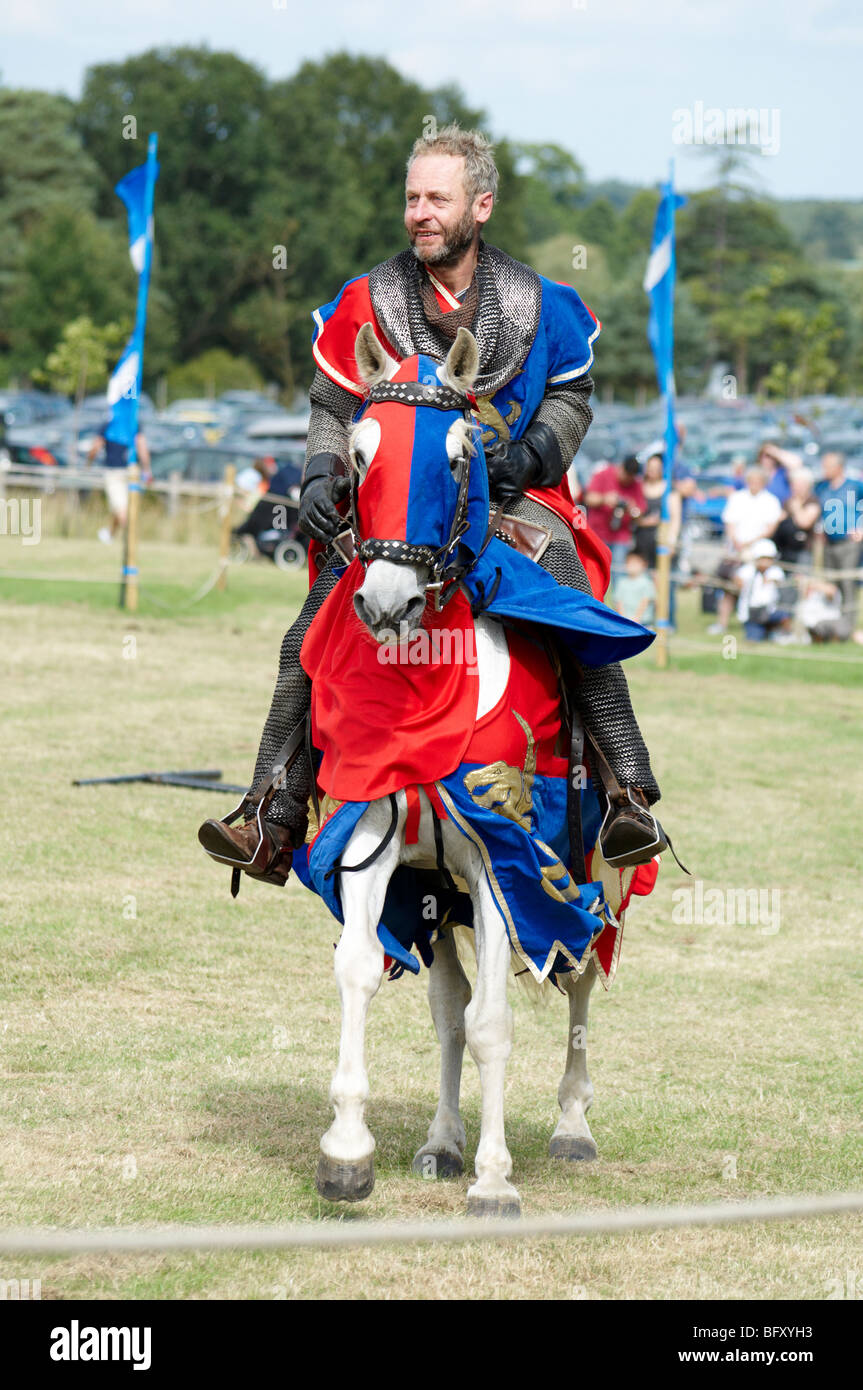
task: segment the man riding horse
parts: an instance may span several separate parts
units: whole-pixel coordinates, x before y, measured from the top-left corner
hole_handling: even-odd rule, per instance
[[[499,179],[491,145],[480,133],[449,126],[415,141],[407,166],[405,223],[410,247],[345,285],[335,300],[316,311],[313,350],[317,366],[310,392],[311,414],[298,524],[318,545],[319,572],[299,616],[282,641],[278,679],[256,762],[253,796],[244,804],[245,823],[237,828],[211,819],[198,832],[203,847],[220,861],[261,880],[278,884],[287,881],[293,852],[305,839],[312,780],[309,746],[301,739],[310,703],[310,682],[300,663],[300,648],[317,612],[338,581],[343,558],[332,543],[345,526],[344,501],[348,493],[348,431],[367,390],[355,365],[354,347],[358,329],[368,321],[385,350],[399,362],[418,352],[442,361],[462,325],[472,330],[479,349],[479,374],[474,385],[493,503],[505,504],[507,514],[546,534],[545,548],[537,560],[559,583],[589,593],[607,577],[606,560],[573,504],[565,475],[592,421],[590,367],[599,324],[572,288],[552,282],[483,240],[481,230],[492,214]],[[645,863],[656,851],[657,825],[648,809],[660,796],[619,663],[595,668],[564,666],[569,702],[606,758],[621,790],[608,808],[602,840],[603,855],[618,865]],[[263,790],[274,785],[261,837],[255,817]]]

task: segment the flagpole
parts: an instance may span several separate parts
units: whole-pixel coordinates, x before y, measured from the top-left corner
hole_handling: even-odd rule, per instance
[[[128,499],[123,541],[123,558],[120,603],[121,608],[137,608],[137,589],[138,567],[134,561],[137,557],[130,554],[130,517],[134,501],[136,514],[139,497],[131,495],[141,491],[140,471],[137,465],[137,440],[139,405],[143,373],[143,355],[153,243],[151,228],[156,177],[158,133],[151,133],[148,138],[144,208],[145,217],[144,260],[138,279],[138,286],[134,334],[140,346],[132,406],[133,425],[127,458]]]
[[[129,465],[137,463],[137,435],[139,400],[142,387],[143,367],[143,347],[145,336],[149,285],[150,281],[153,244],[151,232],[156,174],[158,133],[150,133],[148,140],[148,149],[146,165],[145,205],[145,225],[146,231],[143,266],[139,276],[136,315],[136,331],[141,345],[134,401],[134,415],[135,429],[128,457]]]
[[[674,284],[672,279],[669,286],[668,319],[668,355],[664,380],[660,383],[664,398],[666,411],[665,432],[664,482],[657,539],[656,595],[656,626],[657,630],[656,661],[657,669],[666,669],[668,664],[668,647],[670,624],[671,544],[670,500],[677,435],[674,419],[673,332],[673,304]],[[675,208],[674,185],[674,159],[669,164],[668,194],[670,214],[671,264],[674,265],[674,230]]]

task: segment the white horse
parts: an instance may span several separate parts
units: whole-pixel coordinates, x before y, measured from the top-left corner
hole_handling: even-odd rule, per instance
[[[511,951],[506,926],[489,887],[478,848],[448,820],[440,824],[445,866],[465,884],[473,905],[477,977],[473,993],[460,961],[451,931],[444,931],[435,945],[428,987],[431,1013],[441,1048],[440,1099],[425,1142],[413,1160],[414,1171],[441,1178],[463,1173],[465,1132],[458,1108],[465,1041],[479,1070],[482,1096],[480,1140],[475,1158],[475,1179],[468,1191],[468,1212],[480,1215],[519,1215],[521,1198],[510,1180],[512,1164],[504,1129],[504,1078],[513,1039],[512,1011],[507,998]],[[330,1200],[362,1201],[373,1190],[375,1141],[363,1117],[369,1089],[365,1058],[366,1012],[384,977],[384,948],[376,935],[390,878],[398,864],[437,869],[433,806],[421,789],[417,843],[405,844],[406,793],[398,792],[396,832],[368,869],[338,875],[344,925],[334,958],[342,1012],[339,1060],[329,1091],[335,1119],[322,1138],[316,1183],[319,1192]],[[557,977],[569,998],[570,1028],[565,1071],[557,1093],[562,1114],[549,1144],[552,1157],[568,1160],[594,1160],[597,1150],[586,1119],[594,1093],[588,1076],[585,1046],[589,997],[596,975],[592,958],[581,975],[573,971]],[[354,600],[358,616],[378,641],[395,631],[418,630],[425,606],[429,567],[376,559],[372,560]],[[503,625],[482,616],[475,621],[479,682],[478,719],[498,702],[506,683],[509,657]],[[359,820],[341,857],[345,864],[360,864],[380,845],[391,822],[390,801],[372,802]],[[470,389],[479,369],[476,342],[462,331],[437,372],[441,384],[463,394]],[[368,386],[391,379],[397,367],[366,324],[357,337],[355,360]],[[362,479],[380,439],[380,423],[366,417],[352,431],[351,459]],[[447,453],[452,464],[470,447],[467,427],[459,420],[447,431]]]

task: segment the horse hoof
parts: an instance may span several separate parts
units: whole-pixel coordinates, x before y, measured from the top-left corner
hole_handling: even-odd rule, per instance
[[[521,1203],[518,1197],[493,1198],[472,1196],[468,1193],[467,1210],[469,1217],[492,1218],[505,1218],[516,1219],[521,1216]]]
[[[556,1135],[551,1138],[549,1145],[549,1153],[552,1158],[573,1162],[583,1161],[588,1162],[596,1160],[598,1153],[595,1142],[589,1138],[567,1135]]]
[[[366,1199],[372,1192],[375,1180],[373,1155],[358,1162],[343,1162],[336,1160],[321,1152],[316,1170],[315,1183],[318,1193],[327,1200],[335,1202],[340,1201],[357,1202]]]
[[[412,1162],[412,1172],[426,1180],[458,1178],[463,1174],[464,1166],[462,1157],[456,1149],[436,1148],[423,1148],[417,1152]]]

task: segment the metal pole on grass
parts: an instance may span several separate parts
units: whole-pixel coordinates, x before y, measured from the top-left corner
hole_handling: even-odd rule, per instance
[[[218,589],[224,591],[227,577],[227,565],[231,540],[231,512],[233,499],[236,470],[235,466],[231,464],[225,467],[223,494],[220,509],[220,518],[221,522],[219,546],[219,560],[221,567],[217,582]]]

